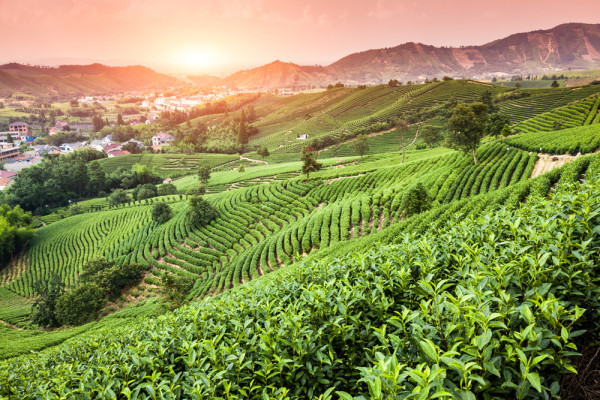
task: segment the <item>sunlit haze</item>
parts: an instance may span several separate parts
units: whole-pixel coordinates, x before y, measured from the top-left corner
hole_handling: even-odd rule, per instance
[[[549,28],[565,22],[597,23],[599,6],[595,0],[573,0],[569,2],[549,0],[486,2],[468,0],[448,1],[360,0],[356,1],[328,0],[322,1],[270,0],[1,0],[0,25],[2,32],[2,48],[0,62],[22,62],[46,64],[102,62],[110,65],[143,64],[163,71],[198,72],[216,72],[240,68],[255,67],[277,59],[307,65],[318,64],[327,65],[348,54],[373,48],[390,47],[409,41],[414,41],[440,46],[482,44],[514,33]]]

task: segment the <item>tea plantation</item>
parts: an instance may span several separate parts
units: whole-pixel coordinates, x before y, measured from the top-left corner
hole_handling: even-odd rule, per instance
[[[172,182],[180,193],[125,203],[111,208],[100,198],[81,202],[82,214],[48,220],[0,275],[0,398],[17,399],[474,399],[560,399],[564,377],[580,371],[579,354],[598,340],[600,220],[600,86],[519,90],[466,80],[452,80],[418,85],[338,88],[271,101],[256,107],[258,132],[250,145],[269,148],[271,154],[260,159],[256,154],[140,154],[101,160],[106,173],[138,163],[154,167],[163,175],[184,176]],[[42,331],[32,324],[31,307],[36,298],[36,283],[57,276],[61,285],[73,289],[85,283],[85,265],[100,257],[118,265],[141,264],[146,271],[139,285],[111,299],[99,319],[81,326]],[[456,102],[474,102],[487,95],[510,120],[515,134],[501,139],[484,137],[474,156],[438,144],[428,148],[420,135],[425,124],[444,126],[446,109]],[[208,223],[191,224],[188,190],[199,187],[195,171],[200,164],[213,168],[203,198],[216,210],[216,217]],[[295,138],[303,133],[333,141],[318,154],[323,169],[303,175],[299,152],[309,143]],[[182,307],[166,313],[160,303],[171,278],[192,282]],[[540,161],[568,153],[568,163],[538,176]],[[160,202],[169,206],[172,216],[160,224],[153,217],[153,207]],[[356,135],[367,132],[368,151],[361,160],[355,150]],[[387,125],[398,115],[421,119],[404,129]]]

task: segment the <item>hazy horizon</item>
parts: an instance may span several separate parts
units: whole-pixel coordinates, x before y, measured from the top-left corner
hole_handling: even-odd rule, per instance
[[[273,0],[211,0],[199,2],[191,0],[166,1],[162,0],[56,0],[51,3],[43,0],[3,0],[4,6],[0,11],[0,24],[4,41],[0,63],[15,62],[45,65],[51,65],[99,62],[108,65],[144,65],[162,72],[223,74],[255,67],[278,60],[304,65],[327,65],[349,54],[376,48],[393,47],[406,42],[419,42],[436,46],[457,46],[480,45],[517,33],[549,28],[568,22],[596,23],[597,2],[588,0],[573,0],[566,9],[559,1],[532,0],[525,3],[509,0],[499,3],[480,3],[470,0],[459,0],[451,3],[437,0],[422,1],[362,0],[350,3],[334,0],[313,3],[293,0],[284,3]],[[14,29],[24,25],[27,29]]]

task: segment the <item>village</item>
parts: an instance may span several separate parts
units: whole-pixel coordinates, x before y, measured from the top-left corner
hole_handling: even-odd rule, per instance
[[[135,146],[140,153],[145,147],[141,141],[133,139],[120,143],[114,141],[111,134],[99,139],[91,140],[63,144],[59,146],[55,146],[44,144],[34,145],[36,138],[27,123],[19,121],[9,124],[9,131],[0,132],[0,190],[7,189],[22,170],[36,164],[40,163],[45,156],[66,154],[86,148],[106,153],[109,158],[132,154],[126,149]],[[161,131],[152,137],[152,143],[149,147],[153,151],[161,151],[173,141],[176,137]],[[63,121],[58,121],[54,127],[55,133],[68,125]]]

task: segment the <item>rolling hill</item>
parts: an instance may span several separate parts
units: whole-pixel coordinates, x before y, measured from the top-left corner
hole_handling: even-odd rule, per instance
[[[17,398],[110,398],[386,399],[391,398],[494,398],[543,399],[565,395],[562,376],[577,369],[577,354],[588,341],[597,339],[600,202],[600,123],[598,86],[521,90],[529,96],[499,102],[522,132],[503,139],[485,138],[477,151],[477,165],[471,156],[448,148],[408,146],[405,159],[398,151],[398,131],[380,132],[367,138],[372,146],[363,161],[343,142],[344,157],[327,149],[319,158],[324,167],[307,178],[300,176],[299,143],[286,144],[288,131],[300,128],[323,135],[359,129],[394,115],[423,111],[452,99],[474,101],[487,89],[500,96],[515,94],[512,89],[465,80],[396,87],[338,88],[256,104],[260,134],[253,140],[270,148],[271,155],[241,171],[224,168],[242,164],[243,157],[219,155],[144,154],[102,161],[107,171],[137,162],[167,170],[180,170],[182,157],[193,166],[205,161],[214,167],[204,198],[218,211],[210,223],[193,225],[188,221],[189,205],[184,193],[131,202],[115,207],[83,207],[80,213],[44,225],[9,266],[0,271],[0,336],[0,397]],[[67,287],[79,287],[83,265],[98,256],[120,264],[141,263],[149,270],[142,283],[121,294],[102,319],[82,326],[43,331],[30,324],[30,307],[35,297],[34,283],[56,274]],[[193,281],[185,306],[157,317],[157,300],[166,275]],[[157,201],[168,204],[174,215],[164,223],[153,220],[152,211]],[[197,187],[199,179],[192,175],[173,180],[179,191]],[[417,191],[427,204],[413,213],[405,206]],[[423,141],[415,124],[402,134],[416,144]],[[553,129],[556,120],[563,120],[565,129]],[[97,206],[105,199],[87,200]]]
[[[170,87],[182,86],[184,83],[175,78],[159,73],[142,66],[110,67],[99,64],[83,65],[64,65],[57,67],[43,67],[26,65],[15,63],[0,65],[0,96],[8,96],[13,93],[17,92],[45,97],[71,97],[77,95],[94,95],[118,93],[149,89],[166,89]]]

